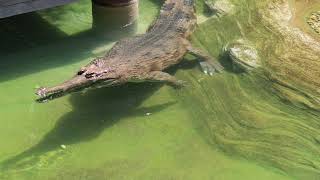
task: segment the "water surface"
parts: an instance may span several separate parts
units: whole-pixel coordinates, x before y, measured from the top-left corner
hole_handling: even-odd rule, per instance
[[[187,55],[186,62],[169,70],[177,77],[188,82],[187,87],[179,90],[163,85],[146,83],[125,85],[121,87],[93,90],[86,93],[74,94],[43,104],[36,104],[34,90],[40,85],[51,85],[63,81],[95,57],[103,55],[119,37],[119,32],[114,33],[92,29],[91,2],[87,0],[61,7],[2,20],[0,28],[1,49],[0,54],[0,95],[1,101],[0,140],[2,144],[0,150],[0,178],[5,179],[160,179],[257,179],[272,179],[319,178],[320,165],[319,154],[320,135],[319,130],[319,111],[281,96],[267,75],[268,68],[259,69],[251,73],[240,73],[233,70],[222,48],[234,40],[241,38],[248,38],[260,48],[266,37],[281,38],[272,35],[267,28],[259,24],[258,6],[260,1],[233,0],[238,10],[236,15],[224,17],[220,19],[212,18],[202,1],[197,1],[198,14],[202,22],[192,38],[194,45],[205,49],[225,66],[226,72],[212,77],[205,76],[200,70],[193,57]],[[141,0],[137,33],[143,33],[156,16],[162,3],[155,0]],[[260,54],[265,63],[274,57],[267,53]]]

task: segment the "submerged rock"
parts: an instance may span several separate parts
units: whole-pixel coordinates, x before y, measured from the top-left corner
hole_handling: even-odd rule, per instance
[[[247,41],[240,39],[242,40],[235,41],[237,42],[231,44],[227,47],[225,49],[232,61],[234,69],[240,69],[245,71],[249,71],[253,69],[257,68],[261,66],[260,59],[257,50]]]
[[[63,144],[59,146],[63,149],[66,149],[66,145]]]
[[[219,17],[229,14],[233,14],[234,10],[235,9],[233,4],[228,0],[218,0],[213,2],[212,0],[206,0],[205,2],[209,9]]]

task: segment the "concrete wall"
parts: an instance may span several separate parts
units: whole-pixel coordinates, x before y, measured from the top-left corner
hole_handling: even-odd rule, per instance
[[[78,0],[0,0],[0,18],[3,18],[11,16],[29,12],[35,11],[39,10],[53,7],[69,3]]]

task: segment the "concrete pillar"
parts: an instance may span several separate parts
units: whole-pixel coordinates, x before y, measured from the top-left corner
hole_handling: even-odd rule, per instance
[[[126,34],[135,32],[137,25],[137,20],[139,12],[138,9],[138,0],[93,0],[92,10],[93,20],[93,28],[102,33],[104,32],[108,33],[112,33],[119,34],[126,32]]]

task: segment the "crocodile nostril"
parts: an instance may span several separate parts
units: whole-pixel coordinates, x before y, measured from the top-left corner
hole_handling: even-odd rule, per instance
[[[92,78],[93,77],[95,73],[88,73],[84,75],[86,76],[84,77],[88,78]]]

